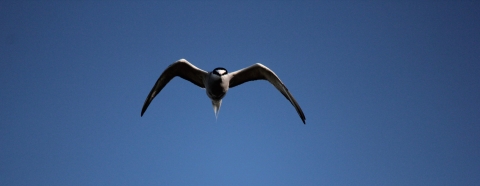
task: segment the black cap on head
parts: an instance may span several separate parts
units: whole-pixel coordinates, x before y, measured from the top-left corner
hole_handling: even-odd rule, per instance
[[[216,74],[220,76],[222,75],[226,75],[228,72],[225,68],[221,67],[217,67],[219,68],[215,68],[212,73]]]

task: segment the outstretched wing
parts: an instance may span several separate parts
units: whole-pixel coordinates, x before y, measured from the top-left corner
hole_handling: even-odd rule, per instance
[[[297,112],[305,125],[306,118],[302,110],[299,105],[294,98],[290,93],[287,88],[278,77],[274,72],[267,67],[259,63],[257,63],[251,66],[228,74],[230,79],[229,84],[229,89],[249,81],[260,80],[267,80],[277,88],[290,102],[295,108]]]
[[[146,99],[142,109],[141,115],[142,117],[151,102],[160,91],[165,87],[167,83],[175,77],[178,76],[193,83],[194,84],[202,88],[205,88],[204,81],[205,77],[207,76],[208,72],[198,68],[190,63],[186,59],[181,59],[168,66],[165,70],[160,76],[152,89]]]

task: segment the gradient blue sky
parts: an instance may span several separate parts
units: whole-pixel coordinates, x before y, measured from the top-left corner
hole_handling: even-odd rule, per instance
[[[16,1],[0,1],[0,101],[0,185],[276,185],[480,185],[480,1],[260,1]],[[276,89],[265,81],[256,81],[231,89],[225,98],[217,121],[205,91],[179,78],[173,79],[154,100],[144,116],[140,117],[141,108],[147,95],[162,71],[170,64],[183,57],[198,67],[210,71],[220,66],[232,71],[260,62],[276,72],[289,89],[305,112],[307,125],[303,125],[294,108]]]

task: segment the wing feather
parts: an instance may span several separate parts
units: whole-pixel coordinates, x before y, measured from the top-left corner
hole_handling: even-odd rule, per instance
[[[271,70],[267,67],[259,63],[257,63],[249,67],[236,71],[229,74],[230,78],[229,84],[229,88],[232,88],[246,82],[258,80],[267,80],[279,90],[285,97],[295,108],[297,112],[305,125],[306,118],[302,110],[297,102],[291,94],[287,88],[276,74]]]
[[[180,59],[169,66],[163,72],[158,79],[147,97],[145,101],[142,110],[141,115],[142,117],[151,102],[155,97],[167,84],[171,80],[175,77],[178,76],[202,88],[205,88],[204,80],[208,72],[198,68],[184,59]]]

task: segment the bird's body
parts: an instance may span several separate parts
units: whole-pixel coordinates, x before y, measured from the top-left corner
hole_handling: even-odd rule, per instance
[[[225,73],[227,73],[227,71],[222,68],[218,68],[213,71],[209,73],[205,79],[205,87],[207,96],[212,100],[212,104],[215,114],[216,117],[218,117],[218,112],[220,108],[223,97],[225,96],[228,90],[229,86],[229,81],[225,79],[225,76],[221,76]]]
[[[228,90],[229,86],[229,82],[224,75],[219,73],[223,72],[226,73],[226,70],[218,69],[218,68],[208,74],[205,80],[205,88],[209,97],[214,100],[218,100],[223,98]]]
[[[246,68],[230,73],[224,68],[220,67],[216,68],[210,73],[196,67],[184,59],[180,59],[168,67],[161,75],[150,92],[145,101],[141,114],[142,116],[155,96],[161,91],[170,80],[177,76],[189,81],[202,88],[205,88],[207,96],[211,99],[216,118],[223,99],[230,87],[231,88],[249,81],[259,80],[263,79],[268,81],[276,87],[291,103],[295,108],[305,125],[305,117],[301,108],[285,86],[275,74],[275,73],[262,64],[258,63]]]

